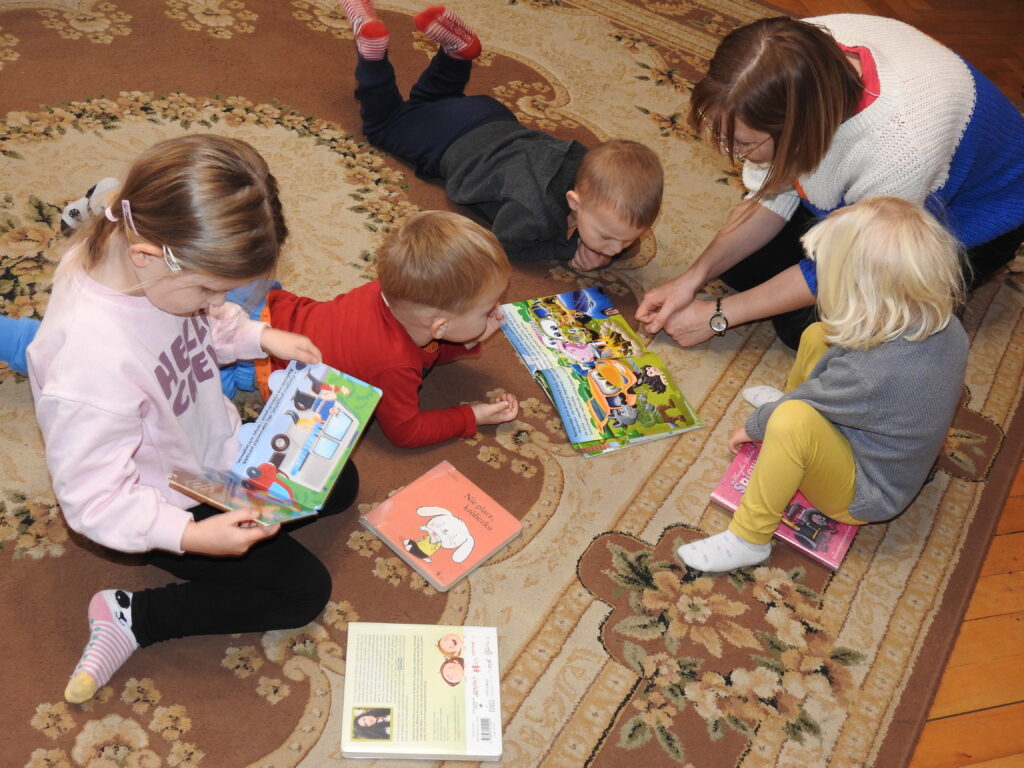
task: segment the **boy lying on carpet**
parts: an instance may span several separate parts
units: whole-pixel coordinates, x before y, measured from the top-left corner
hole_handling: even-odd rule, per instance
[[[370,143],[411,163],[420,177],[444,179],[448,198],[469,207],[488,221],[511,260],[571,259],[571,266],[581,271],[607,267],[614,257],[631,248],[652,225],[662,204],[663,172],[659,159],[650,148],[632,141],[609,141],[589,150],[578,142],[559,140],[545,133],[523,127],[508,108],[488,95],[464,95],[474,60],[481,52],[480,41],[458,16],[441,6],[430,7],[413,18],[417,28],[441,47],[410,92],[408,101],[398,91],[393,67],[387,57],[389,34],[368,0],[341,0],[355,35],[358,57],[355,73],[363,130]]]
[[[518,400],[506,392],[493,403],[480,402],[432,410],[420,410],[418,396],[424,375],[435,365],[478,354],[478,345],[496,332],[500,321],[499,300],[506,287],[510,271],[507,257],[493,234],[461,215],[433,210],[414,215],[384,244],[377,263],[379,279],[323,302],[278,289],[272,290],[252,313],[277,328],[307,335],[322,352],[324,362],[382,389],[383,395],[375,415],[387,439],[398,447],[415,448],[476,434],[476,425],[505,423],[518,415]],[[19,372],[25,373],[25,351],[40,324],[36,319],[0,317],[0,360]],[[239,389],[259,389],[267,399],[266,380],[272,370],[286,366],[286,362],[270,358],[254,363],[235,363],[221,368],[222,388],[229,397]],[[250,293],[261,281],[231,293],[229,299],[250,307]]]

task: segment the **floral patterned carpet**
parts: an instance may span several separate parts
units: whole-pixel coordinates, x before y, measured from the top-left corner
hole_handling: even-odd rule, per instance
[[[67,530],[50,491],[26,379],[0,367],[0,621],[5,629],[2,765],[36,768],[338,766],[346,625],[352,620],[496,625],[502,652],[502,701],[506,766],[893,766],[903,764],[914,743],[1021,451],[1024,300],[1021,276],[1000,274],[976,294],[963,318],[972,339],[968,407],[962,410],[935,477],[898,521],[861,530],[842,568],[834,576],[792,550],[778,549],[766,566],[715,579],[682,570],[671,553],[677,543],[723,528],[728,518],[707,499],[729,458],[725,437],[747,412],[738,392],[749,383],[782,384],[791,358],[765,323],[744,327],[690,350],[653,340],[708,426],[695,432],[587,461],[572,454],[555,413],[502,338],[489,341],[482,358],[438,369],[427,378],[422,397],[432,407],[512,391],[524,402],[520,420],[435,448],[400,452],[372,428],[354,456],[363,479],[358,508],[366,510],[446,458],[524,521],[524,534],[455,589],[439,595],[348,516],[320,521],[295,533],[329,565],[334,576],[334,597],[318,621],[296,631],[184,639],[138,651],[89,705],[67,706],[60,695],[87,635],[85,604],[97,588],[160,585],[162,572],[100,549]],[[326,0],[0,0],[0,311],[15,316],[42,315],[60,247],[59,209],[102,177],[120,175],[137,151],[157,140],[195,130],[240,136],[261,149],[279,179],[292,234],[279,278],[291,290],[326,299],[374,276],[374,252],[384,235],[416,209],[446,206],[441,190],[362,142],[352,93],[353,43],[342,13]],[[485,47],[471,88],[509,103],[525,124],[588,142],[619,135],[647,141],[664,160],[668,184],[664,211],[639,255],[599,278],[629,318],[643,289],[673,275],[695,257],[740,191],[735,174],[719,156],[694,141],[681,126],[689,86],[726,30],[771,11],[748,0],[461,0],[455,7],[479,32]],[[402,0],[380,5],[392,34],[392,58],[406,88],[426,63],[432,46],[413,32],[411,17],[423,5]],[[520,300],[595,282],[554,264],[516,270],[507,298]]]

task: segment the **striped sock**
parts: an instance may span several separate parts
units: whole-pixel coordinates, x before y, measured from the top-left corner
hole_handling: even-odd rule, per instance
[[[383,59],[387,51],[389,40],[388,30],[378,17],[375,10],[369,0],[340,0],[355,36],[358,54],[368,60],[379,60]]]
[[[426,36],[440,45],[446,54],[454,58],[466,60],[475,59],[481,53],[481,44],[478,38],[461,18],[443,6],[432,6],[413,17],[416,28]]]
[[[104,685],[139,646],[131,628],[131,603],[132,593],[121,590],[105,590],[95,594],[90,601],[88,612],[90,627],[90,638],[65,690],[65,698],[69,703],[81,704],[92,698],[100,687]]]

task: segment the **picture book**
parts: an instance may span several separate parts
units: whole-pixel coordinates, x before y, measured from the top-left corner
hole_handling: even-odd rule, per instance
[[[242,425],[239,433],[240,449],[229,472],[205,471],[200,475],[174,471],[169,480],[170,487],[200,501],[227,510],[243,507],[257,507],[261,512],[258,522],[268,525],[297,519],[318,513],[359,437],[367,425],[381,396],[379,389],[324,364],[307,365],[293,361],[286,369],[273,372],[268,380],[271,396],[254,422]]]
[[[580,290],[503,305],[503,330],[532,375],[548,395],[560,415],[572,447],[587,457],[643,442],[680,434],[704,425],[673,379],[659,356],[648,349],[598,285]]]
[[[342,711],[341,754],[345,757],[412,758],[439,760],[499,761],[502,753],[502,744],[497,631],[492,627],[452,626],[352,622],[348,624],[346,663]]]
[[[448,462],[443,461],[360,518],[360,522],[379,537],[407,563],[438,591],[445,592],[476,568],[489,557],[521,533],[521,523],[497,502]]]
[[[799,490],[787,507],[782,520],[774,536],[801,551],[832,570],[838,568],[851,544],[858,527],[831,519],[815,508]],[[731,511],[736,510],[745,491],[762,444],[751,442],[743,444],[711,495],[711,500]]]

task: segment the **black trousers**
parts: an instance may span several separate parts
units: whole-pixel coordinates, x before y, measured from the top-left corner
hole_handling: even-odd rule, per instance
[[[277,536],[257,543],[245,555],[238,557],[216,557],[187,553],[180,555],[156,551],[147,554],[147,561],[185,581],[134,593],[132,607],[133,631],[141,647],[168,639],[201,634],[228,634],[300,627],[316,619],[331,596],[332,582],[330,574],[321,561],[283,529]],[[337,514],[352,505],[358,493],[359,479],[355,465],[350,461],[344,469],[319,516]],[[198,522],[221,512],[204,504],[191,509]],[[305,522],[314,523],[317,517],[287,526],[292,529]]]
[[[807,209],[801,206],[779,234],[770,242],[719,276],[732,290],[741,291],[749,290],[799,262],[805,256],[799,238],[818,221]],[[967,249],[965,270],[968,287],[971,291],[985,281],[992,273],[1012,259],[1024,238],[1024,225],[1021,226],[986,243]],[[818,319],[815,307],[811,306],[778,315],[771,319],[779,338],[792,349],[797,349],[802,331]]]

